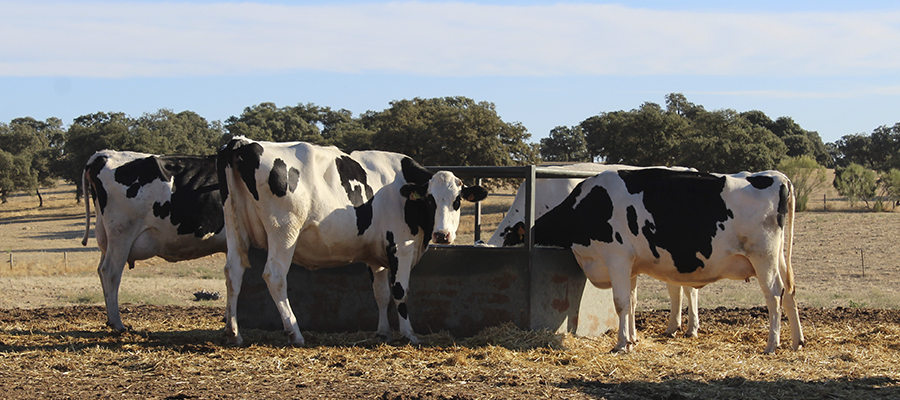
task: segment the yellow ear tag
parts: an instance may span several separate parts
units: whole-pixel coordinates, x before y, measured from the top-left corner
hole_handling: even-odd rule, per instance
[[[409,199],[412,200],[416,201],[421,199],[422,197],[419,193],[414,191],[410,194]]]

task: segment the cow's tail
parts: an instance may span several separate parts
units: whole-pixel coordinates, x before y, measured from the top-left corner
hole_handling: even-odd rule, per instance
[[[784,234],[785,262],[785,275],[784,279],[787,292],[793,295],[795,293],[794,280],[794,273],[792,267],[792,261],[793,233],[795,209],[795,193],[793,184],[786,178],[787,196],[787,208],[785,217]]]
[[[241,145],[240,139],[233,139],[219,150],[217,157],[217,172],[225,220],[225,231],[229,246],[236,246],[235,250],[240,256],[243,266],[249,266],[248,254],[249,250],[249,239],[246,235],[242,222],[242,217],[235,204],[236,197],[242,195],[240,185],[242,184],[240,174],[236,164],[238,156],[236,152]],[[233,250],[229,247],[229,253]]]
[[[83,172],[82,179],[83,200],[85,205],[85,216],[86,220],[85,225],[85,232],[82,241],[82,245],[86,247],[90,232],[90,223],[91,217],[90,204],[91,202],[89,186],[90,182],[89,171],[86,167]]]

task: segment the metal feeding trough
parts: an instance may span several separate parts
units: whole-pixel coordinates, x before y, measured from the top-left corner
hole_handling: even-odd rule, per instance
[[[554,248],[534,248],[530,230],[526,230],[526,246],[513,248],[497,248],[477,246],[431,246],[411,272],[408,301],[410,322],[417,333],[447,331],[457,337],[472,336],[485,328],[509,322],[522,329],[545,329],[588,336],[601,335],[618,325],[611,290],[597,289],[587,281],[570,250]],[[377,308],[367,267],[364,263],[312,271],[293,264],[288,275],[288,297],[301,329],[322,332],[374,331],[377,326]],[[272,330],[283,330],[280,318],[262,276],[266,256],[264,250],[250,249],[250,268],[246,270],[238,303],[238,318],[240,327]],[[526,167],[428,167],[452,171],[461,178],[502,177],[525,177],[529,188],[526,204],[526,224],[533,227],[534,178],[586,177],[584,172],[567,172],[530,166]],[[480,207],[476,207],[476,241],[480,235]],[[393,328],[396,329],[396,312],[389,312]]]

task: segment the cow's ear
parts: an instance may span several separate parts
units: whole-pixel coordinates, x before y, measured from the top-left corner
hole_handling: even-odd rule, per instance
[[[401,187],[400,191],[401,195],[409,200],[415,201],[419,201],[423,199],[427,193],[427,186],[417,184],[413,183],[409,183]]]
[[[464,187],[461,193],[461,197],[470,202],[477,202],[485,199],[488,194],[487,190],[480,186],[473,186],[469,187]]]

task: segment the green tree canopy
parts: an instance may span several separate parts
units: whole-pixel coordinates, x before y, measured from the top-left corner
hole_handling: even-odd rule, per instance
[[[311,103],[278,108],[274,103],[266,102],[255,106],[245,108],[240,116],[227,118],[225,125],[228,135],[222,139],[226,141],[235,136],[242,135],[255,140],[283,142],[290,141],[302,141],[322,145],[335,145],[347,151],[362,149],[370,147],[371,132],[364,128],[359,121],[353,119],[350,111],[343,109],[335,111],[328,107],[321,107]]]
[[[782,117],[774,121],[759,110],[740,113],[731,109],[708,111],[703,106],[689,102],[683,94],[672,93],[666,96],[666,110],[654,103],[647,102],[637,109],[602,113],[584,120],[580,125],[584,132],[589,152],[608,163],[622,163],[642,166],[657,165],[694,167],[701,170],[727,173],[771,169],[785,156],[809,155],[822,164],[832,158],[817,133],[803,130],[790,118]]]
[[[156,154],[213,154],[222,134],[220,123],[209,123],[203,118],[191,111],[175,113],[170,110],[162,109],[157,112],[134,119],[122,113],[97,113],[77,117],[67,131],[63,157],[59,176],[77,185],[76,198],[80,199],[81,189],[81,175],[88,158],[97,151],[105,149],[142,152]]]
[[[369,130],[375,132],[372,137],[372,146],[376,149],[403,153],[426,165],[520,165],[535,162],[539,156],[536,147],[525,142],[531,136],[520,123],[508,123],[503,121],[496,112],[494,103],[479,102],[463,97],[445,97],[441,98],[403,100],[390,102],[391,107],[381,112],[368,112],[361,117],[364,126]]]
[[[689,166],[704,171],[726,173],[736,173],[742,171],[757,171],[771,169],[779,162],[786,152],[786,146],[773,134],[764,128],[752,124],[734,110],[727,109],[700,113],[691,124],[689,135],[679,143],[675,165]]]
[[[570,128],[564,126],[560,126],[552,129],[548,138],[542,138],[540,142],[541,147],[541,158],[545,161],[576,162],[589,162],[593,160],[587,149],[587,145],[583,131],[581,127],[577,126]]]
[[[689,120],[675,112],[664,111],[659,105],[649,102],[634,110],[604,113],[587,119],[580,124],[585,134],[589,151],[594,156],[600,157],[608,163],[621,163],[642,166],[660,165],[658,166],[674,165],[678,160],[677,146],[688,133]]]
[[[30,117],[14,119],[9,125],[0,123],[0,183],[0,197],[5,202],[9,195],[18,191],[34,191],[40,195],[37,189],[41,186],[53,186],[55,182],[55,171],[61,155],[64,132],[61,121],[56,118],[50,118],[45,121],[38,121]]]

